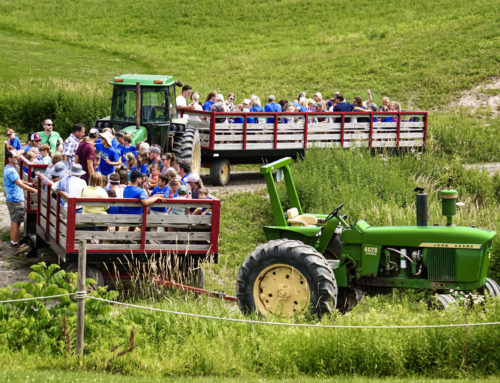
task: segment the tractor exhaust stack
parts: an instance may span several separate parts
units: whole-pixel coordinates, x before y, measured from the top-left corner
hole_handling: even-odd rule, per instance
[[[424,188],[416,187],[413,191],[417,192],[416,201],[416,212],[417,226],[427,226],[428,213],[427,210],[427,195],[428,194],[424,193]]]

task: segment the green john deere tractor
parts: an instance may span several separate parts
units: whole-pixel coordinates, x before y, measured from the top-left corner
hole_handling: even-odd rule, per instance
[[[201,151],[199,134],[196,129],[187,126],[187,119],[179,118],[176,105],[176,87],[183,85],[171,76],[131,74],[123,74],[116,77],[109,83],[113,85],[113,91],[110,116],[97,120],[96,127],[100,130],[107,128],[113,128],[117,130],[122,130],[132,135],[134,145],[147,139],[149,144],[158,144],[166,151],[173,152],[178,159],[184,159],[191,163],[192,171],[199,174],[201,167]]]
[[[426,289],[437,292],[429,302],[444,308],[455,300],[448,293],[450,289],[486,293],[494,297],[500,297],[500,287],[495,281],[487,277],[492,241],[496,233],[490,230],[473,227],[458,227],[453,225],[452,218],[456,213],[457,192],[453,190],[444,190],[440,192],[443,213],[447,218],[447,226],[427,226],[427,195],[420,189],[417,195],[417,226],[372,227],[362,219],[350,225],[340,213],[343,203],[328,214],[303,214],[301,206],[290,171],[291,158],[285,158],[261,167],[261,173],[265,175],[274,218],[274,226],[263,227],[268,241],[259,246],[246,258],[239,271],[237,279],[237,296],[240,309],[246,313],[258,311],[263,315],[272,314],[291,316],[308,310],[319,316],[329,313],[336,308],[342,312],[346,312],[356,305],[366,292],[396,287]],[[291,208],[284,214],[273,176],[273,171],[277,171],[276,179],[284,179]]]

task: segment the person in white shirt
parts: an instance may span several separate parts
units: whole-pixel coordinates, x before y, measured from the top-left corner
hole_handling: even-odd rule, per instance
[[[87,182],[79,177],[87,172],[82,170],[82,166],[79,164],[73,164],[70,171],[68,176],[62,178],[56,183],[52,184],[52,190],[56,191],[59,190],[63,191],[71,197],[81,197],[83,189],[87,187]],[[82,206],[76,206],[77,213],[82,211]],[[61,203],[65,206],[64,200],[61,198]]]
[[[182,88],[182,92],[178,97],[177,95],[176,101],[177,111],[181,113],[183,118],[189,118],[189,117],[185,112],[192,109],[191,105],[188,105],[187,101],[192,92],[192,89],[190,85],[184,85]]]

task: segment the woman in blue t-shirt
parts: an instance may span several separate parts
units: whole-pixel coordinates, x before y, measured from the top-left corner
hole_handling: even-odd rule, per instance
[[[203,110],[206,111],[211,111],[212,107],[215,103],[217,94],[215,91],[213,91],[208,94],[204,105],[203,106]]]

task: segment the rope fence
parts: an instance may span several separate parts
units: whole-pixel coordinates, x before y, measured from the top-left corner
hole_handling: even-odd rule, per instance
[[[319,328],[350,329],[422,329],[467,327],[500,325],[500,322],[463,323],[455,324],[427,325],[331,325],[311,324],[261,321],[245,319],[222,317],[177,311],[157,308],[115,301],[88,295],[85,290],[72,293],[40,297],[35,297],[4,300],[0,301],[0,304],[27,301],[53,299],[65,296],[76,296],[77,299],[90,299],[115,305],[164,313],[181,316],[240,323],[244,323],[256,325],[268,325],[294,327]]]

